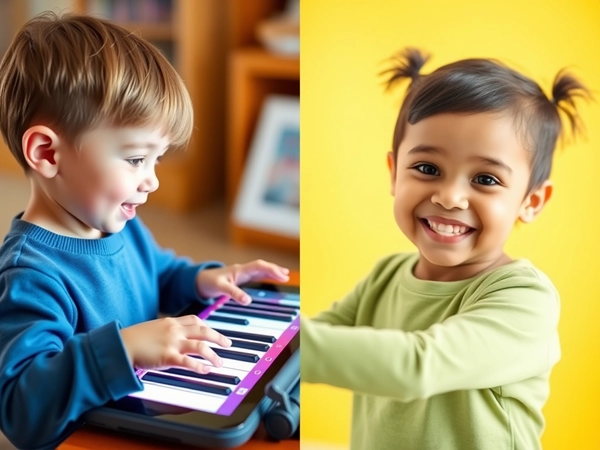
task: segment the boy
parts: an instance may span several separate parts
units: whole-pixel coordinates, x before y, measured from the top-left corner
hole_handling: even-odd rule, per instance
[[[54,447],[80,425],[83,412],[143,388],[133,369],[177,366],[205,373],[222,364],[209,343],[227,347],[232,343],[194,316],[157,319],[158,312],[174,313],[193,301],[206,301],[225,294],[245,305],[251,301],[237,285],[256,278],[287,279],[287,269],[262,261],[226,267],[214,262],[195,264],[158,247],[149,231],[136,216],[136,210],[158,186],[154,167],[169,148],[184,148],[193,129],[192,106],[184,84],[167,60],[152,46],[134,34],[107,21],[81,16],[58,17],[50,12],[32,20],[20,30],[0,64],[0,129],[10,149],[31,182],[31,198],[24,212],[16,217],[0,251],[0,387],[1,397],[0,427],[16,447]],[[204,365],[190,353],[206,358]]]
[[[539,449],[544,422],[541,410],[549,395],[549,372],[561,355],[558,338],[559,296],[551,281],[527,260],[512,260],[502,249],[515,221],[530,222],[540,213],[553,192],[549,177],[555,144],[562,128],[558,110],[563,107],[575,129],[578,123],[572,97],[587,94],[585,87],[569,75],[559,74],[554,82],[552,99],[548,99],[535,82],[493,60],[471,59],[448,64],[425,76],[419,73],[426,59],[419,51],[409,49],[399,55],[398,66],[390,70],[389,84],[407,78],[412,79],[394,129],[393,150],[388,156],[396,225],[418,249],[418,253],[393,255],[383,260],[346,298],[311,320],[301,319],[302,359],[302,381],[312,383],[324,383],[354,391],[351,445],[352,449],[454,450]]]

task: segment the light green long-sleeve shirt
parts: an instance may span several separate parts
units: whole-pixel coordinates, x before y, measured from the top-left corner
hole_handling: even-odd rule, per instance
[[[418,259],[418,254],[401,254],[385,258],[347,297],[313,319],[301,318],[301,378],[303,382],[328,384],[354,391],[351,448],[355,450],[536,450],[541,448],[540,437],[545,423],[541,411],[549,396],[549,371],[561,358],[557,329],[559,314],[559,295],[550,280],[526,260],[517,260],[474,278],[452,282],[421,281],[411,273]]]

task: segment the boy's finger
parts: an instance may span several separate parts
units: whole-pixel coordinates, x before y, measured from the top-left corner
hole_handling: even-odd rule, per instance
[[[215,343],[223,347],[231,347],[231,342],[228,338],[221,334],[216,331],[205,324],[199,319],[198,322],[188,325],[184,326],[184,333],[185,337],[189,339],[193,339],[203,341],[207,341]]]
[[[198,316],[191,314],[177,317],[173,318],[178,321],[181,326],[191,326],[189,325],[196,326],[203,325],[203,322]]]
[[[206,364],[208,361],[192,357],[186,354],[182,353],[168,361],[169,366],[174,367],[178,367],[190,370],[195,372],[207,374],[210,370],[210,366]]]
[[[222,367],[223,363],[221,359],[214,351],[211,347],[204,342],[197,340],[187,340],[182,347],[181,352],[187,354],[192,355],[196,355],[200,356],[210,363],[216,367]]]
[[[184,367],[192,371],[203,374],[208,374],[212,368],[210,366],[202,362],[203,361],[186,355],[185,363]]]
[[[245,268],[247,274],[253,278],[273,278],[277,280],[283,281],[287,281],[289,278],[289,269],[261,260],[257,260],[247,264]]]
[[[272,272],[270,276],[275,279],[279,281],[288,281],[289,279],[289,271],[288,269],[278,268],[279,269],[273,272]]]
[[[238,287],[234,285],[230,285],[229,294],[230,297],[235,301],[243,305],[247,305],[251,303],[252,300],[250,296],[244,291]]]

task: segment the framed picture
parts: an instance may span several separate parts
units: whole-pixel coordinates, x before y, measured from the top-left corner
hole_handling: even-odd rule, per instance
[[[233,210],[233,219],[238,225],[289,237],[299,237],[299,97],[273,95],[267,97],[263,105],[252,142],[243,176]]]

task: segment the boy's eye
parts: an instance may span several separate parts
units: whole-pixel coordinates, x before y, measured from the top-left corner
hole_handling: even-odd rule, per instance
[[[128,159],[127,162],[129,162],[132,166],[137,167],[142,166],[145,160],[144,158],[131,158],[133,159]]]
[[[474,181],[478,184],[484,185],[487,186],[499,185],[500,183],[496,178],[490,175],[479,175],[474,178]]]
[[[439,170],[434,166],[430,164],[425,163],[421,163],[414,166],[412,168],[424,174],[429,175],[435,176],[439,175]]]

